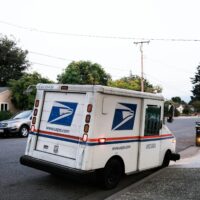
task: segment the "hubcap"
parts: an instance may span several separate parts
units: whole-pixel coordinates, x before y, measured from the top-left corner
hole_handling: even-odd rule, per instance
[[[22,135],[22,136],[26,137],[28,135],[28,131],[27,128],[24,127],[24,129],[23,127],[21,131]]]

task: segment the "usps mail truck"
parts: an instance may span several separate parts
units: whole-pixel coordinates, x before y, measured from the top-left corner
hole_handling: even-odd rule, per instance
[[[175,153],[176,140],[174,136],[169,130],[164,123],[164,101],[163,97],[155,94],[134,91],[103,86],[78,85],[42,84],[38,84],[31,126],[31,131],[28,137],[25,153],[20,159],[21,164],[52,173],[67,174],[67,173],[82,174],[93,172],[97,172],[105,188],[114,188],[118,183],[123,174],[129,174],[160,166],[167,166],[171,160],[175,160],[179,159],[179,155]]]

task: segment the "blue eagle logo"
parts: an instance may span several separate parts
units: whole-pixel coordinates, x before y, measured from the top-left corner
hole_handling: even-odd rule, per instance
[[[65,102],[55,101],[52,107],[50,115],[48,121],[49,123],[54,124],[67,126],[71,126],[75,112],[77,107],[77,103]]]
[[[134,126],[135,117],[137,106],[136,104],[120,103],[118,103],[116,107],[114,117],[112,126],[112,130],[132,130]]]

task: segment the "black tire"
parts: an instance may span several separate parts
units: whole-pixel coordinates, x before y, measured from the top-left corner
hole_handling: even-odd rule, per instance
[[[123,172],[123,167],[121,163],[118,159],[111,159],[106,165],[101,174],[101,180],[102,186],[106,189],[111,189],[116,187],[120,181],[124,171]]]
[[[2,136],[5,138],[6,138],[10,135],[8,133],[4,132]]]
[[[162,166],[163,168],[169,166],[171,156],[171,152],[169,151],[167,151],[163,160]]]
[[[19,131],[20,138],[21,137],[27,137],[29,132],[29,127],[26,125],[22,125]]]

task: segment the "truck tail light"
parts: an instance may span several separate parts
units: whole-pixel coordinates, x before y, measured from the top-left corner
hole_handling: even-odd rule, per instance
[[[92,104],[88,104],[87,109],[88,114],[89,113],[92,112],[92,106],[93,108]]]
[[[68,90],[68,86],[63,86],[65,85],[61,86],[61,90]]]
[[[87,142],[88,138],[88,136],[85,132],[85,134],[83,134],[82,140],[84,141],[82,142]]]
[[[39,109],[34,109],[33,115],[36,116],[37,116],[38,110]]]
[[[35,107],[38,107],[39,105],[39,100],[35,100]]]
[[[33,117],[32,120],[32,124],[35,124],[36,122],[36,117]]]
[[[84,133],[88,133],[89,129],[89,124],[85,124],[84,127]]]
[[[85,123],[89,123],[91,118],[91,115],[87,114],[89,115],[86,115],[85,119]]]

